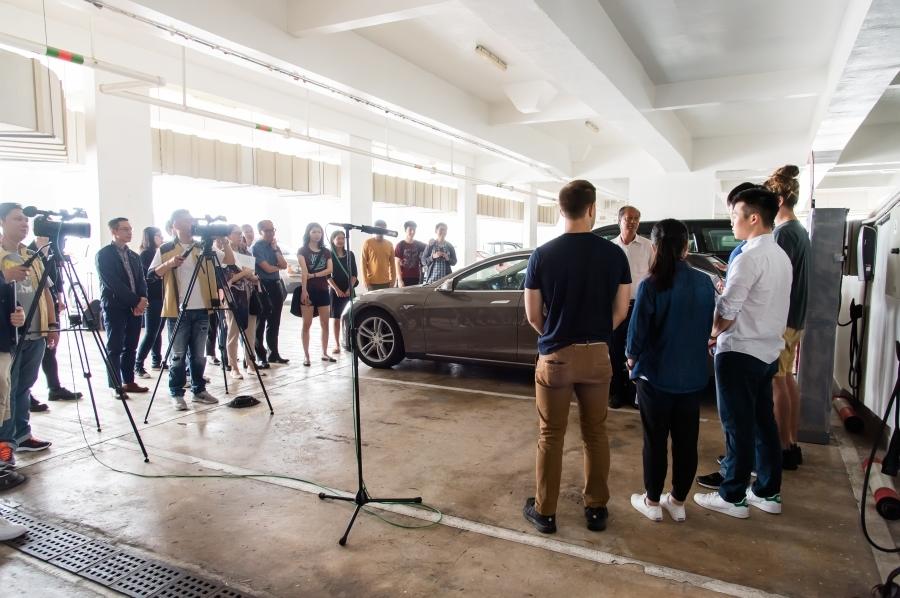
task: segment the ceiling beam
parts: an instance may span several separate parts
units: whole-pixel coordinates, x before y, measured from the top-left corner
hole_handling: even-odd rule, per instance
[[[871,0],[867,2],[850,2],[829,68],[828,84],[817,109],[810,136],[813,154],[816,158],[814,184],[818,185],[827,173],[839,160],[843,152],[862,125],[869,113],[895,79],[898,68],[897,58],[900,54],[900,12],[896,8],[896,0]]]
[[[561,91],[577,98],[596,112],[599,120],[612,124],[652,157],[666,172],[687,172],[691,165],[691,137],[677,116],[668,112],[651,112],[654,87],[643,67],[597,0],[495,0],[487,3],[482,0],[458,0],[516,49],[524,59],[553,77],[552,82]]]
[[[527,114],[522,113],[508,102],[499,102],[490,105],[489,121],[491,125],[524,125],[542,123],[567,121],[579,119],[589,119],[596,116],[595,112],[580,100],[570,96],[557,96],[544,108],[538,112]]]
[[[818,95],[825,86],[827,72],[823,70],[812,70],[804,69],[753,74],[665,84],[656,87],[653,105],[655,110],[671,110],[740,102],[757,102],[810,97]]]
[[[447,0],[367,0],[363,2],[356,0],[287,0],[287,32],[298,37],[336,33],[415,18],[429,14],[447,3]]]

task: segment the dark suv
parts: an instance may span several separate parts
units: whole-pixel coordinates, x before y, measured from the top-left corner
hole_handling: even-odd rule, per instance
[[[717,257],[727,263],[730,253],[740,242],[733,235],[730,220],[726,219],[710,219],[708,220],[683,220],[689,231],[689,251],[693,253],[709,254]],[[618,223],[597,228],[593,232],[604,238],[611,240],[619,235]],[[652,228],[656,221],[641,221],[638,230],[638,234],[649,239]]]

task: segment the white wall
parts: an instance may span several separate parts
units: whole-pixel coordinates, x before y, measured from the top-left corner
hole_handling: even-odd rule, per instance
[[[861,393],[864,404],[877,415],[882,416],[897,377],[897,360],[893,343],[900,338],[900,255],[891,254],[891,249],[900,247],[900,205],[889,212],[890,219],[878,226],[877,249],[874,280],[869,283],[866,316],[866,334],[864,339],[863,374]],[[838,329],[835,365],[835,377],[841,387],[849,389],[847,375],[849,364],[848,356],[850,333],[850,326]],[[863,284],[854,277],[844,277],[842,289],[842,306],[839,318],[841,322],[849,321],[849,306],[852,298],[861,303],[863,294]]]
[[[714,214],[718,181],[712,172],[696,172],[694,173],[657,175],[649,174],[631,178],[629,182],[628,202],[639,209],[643,220],[655,220],[672,217],[683,219],[694,219],[713,218]]]

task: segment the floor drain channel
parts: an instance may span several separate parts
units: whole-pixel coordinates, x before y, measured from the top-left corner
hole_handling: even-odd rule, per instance
[[[198,577],[186,571],[119,550],[109,544],[52,524],[42,522],[22,512],[0,504],[0,515],[8,521],[28,527],[28,533],[5,544],[39,559],[90,580],[122,594],[136,598],[249,598],[250,596],[212,581]]]

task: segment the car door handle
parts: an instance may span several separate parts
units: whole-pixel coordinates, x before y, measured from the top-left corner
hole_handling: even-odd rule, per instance
[[[508,300],[495,300],[490,302],[492,303],[490,304],[507,304],[511,302]]]

